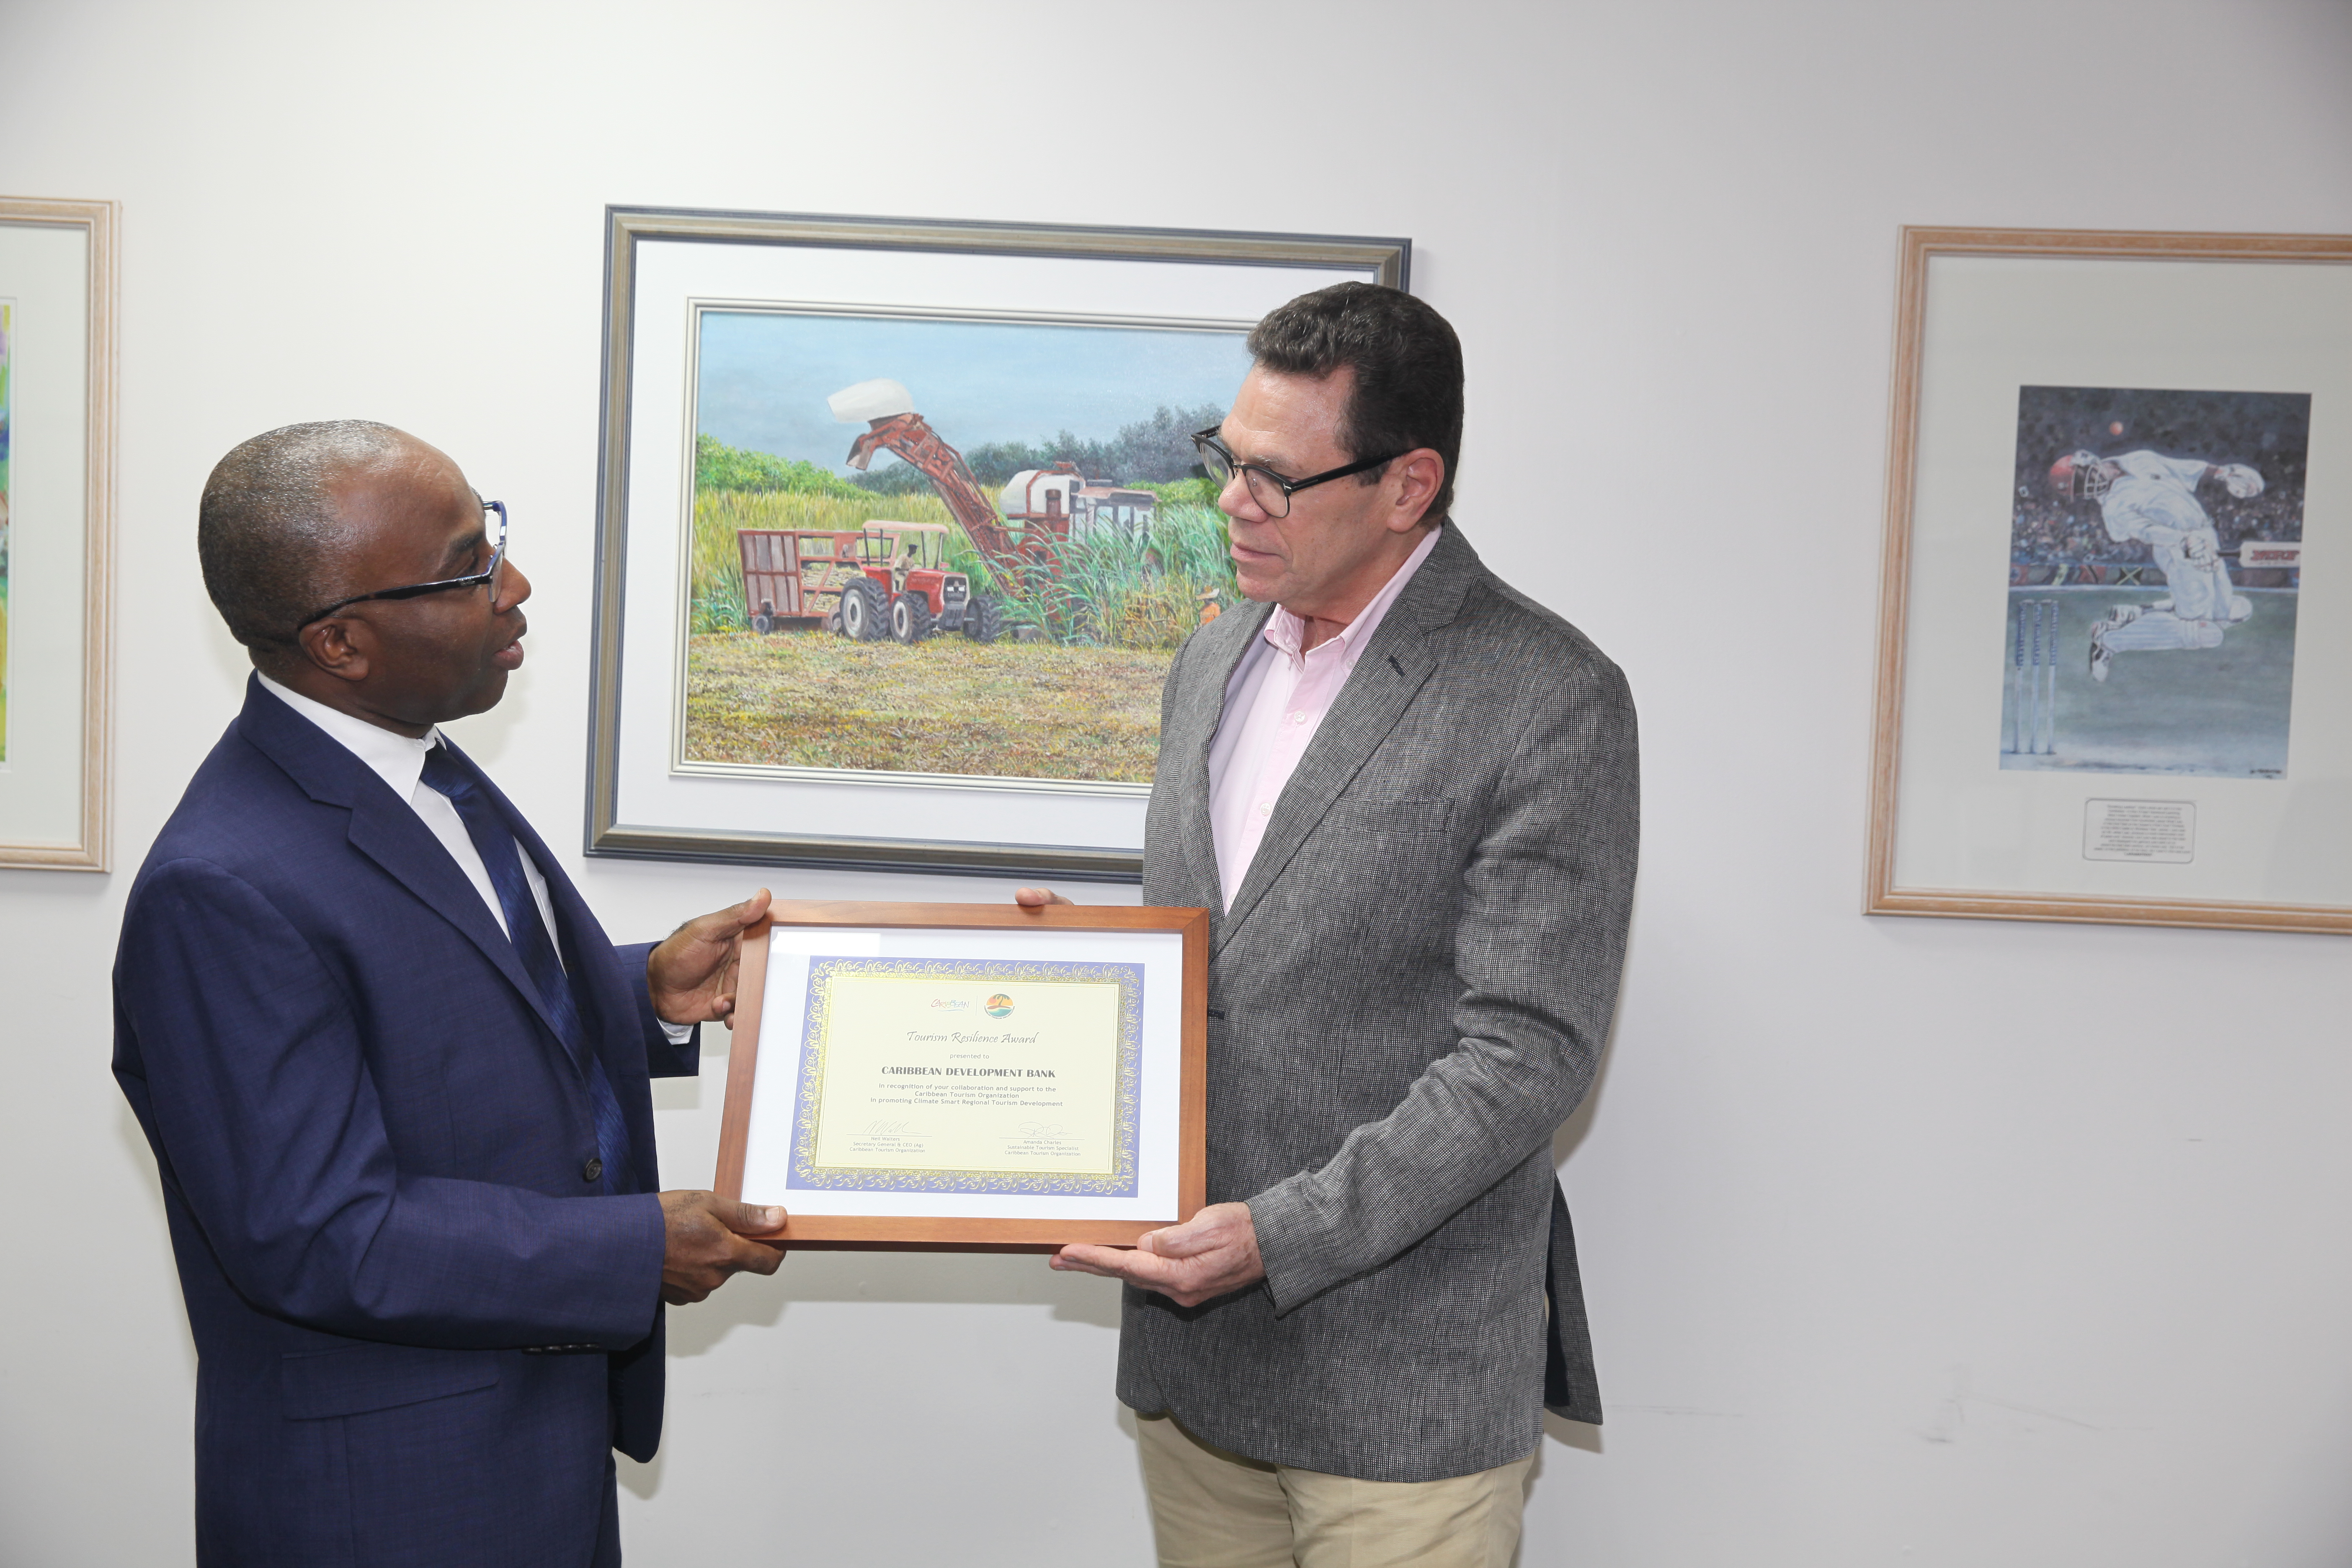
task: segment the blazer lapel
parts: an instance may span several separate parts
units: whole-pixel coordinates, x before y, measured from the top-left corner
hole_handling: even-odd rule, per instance
[[[609,940],[541,837],[492,780],[444,733],[444,743],[470,767],[545,881],[556,927],[552,934],[574,993],[596,1025],[588,1046],[612,1060],[602,1037],[613,1032],[613,1020],[607,1016],[609,998],[599,994],[595,948],[609,948]],[[634,1024],[634,1010],[623,1015]]]
[[[457,929],[499,969],[560,1044],[562,1037],[522,966],[516,949],[475,888],[408,805],[398,801],[371,774],[382,801],[364,799],[354,803],[349,837],[352,844]]]
[[[1438,665],[1425,634],[1452,620],[1482,563],[1451,522],[1443,537],[1375,630],[1279,797],[1260,844],[1222,926],[1213,936],[1213,954],[1229,941],[1405,711]]]
[[[239,731],[281,767],[314,801],[343,808],[351,814],[347,837],[353,847],[466,936],[500,973],[561,1045],[561,1036],[523,969],[517,952],[475,888],[407,802],[400,801],[374,773],[326,733],[264,691],[251,681]]]

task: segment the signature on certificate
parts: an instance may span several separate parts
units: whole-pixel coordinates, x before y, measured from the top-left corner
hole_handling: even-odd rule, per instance
[[[1016,1125],[1020,1134],[1029,1139],[1055,1140],[1066,1136],[1062,1124],[1038,1121],[1025,1121]]]
[[[910,1124],[906,1121],[888,1121],[878,1120],[868,1122],[861,1131],[866,1136],[898,1136],[907,1134]]]

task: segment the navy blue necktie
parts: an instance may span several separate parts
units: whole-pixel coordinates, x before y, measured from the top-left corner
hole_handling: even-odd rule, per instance
[[[567,1051],[586,1074],[601,1166],[597,1178],[602,1191],[611,1194],[635,1191],[626,1124],[602,1061],[588,1042],[576,996],[559,959],[551,935],[527,883],[517,840],[485,792],[446,747],[437,744],[425,754],[422,781],[451,801],[483,861],[500,904],[508,931],[524,970]]]

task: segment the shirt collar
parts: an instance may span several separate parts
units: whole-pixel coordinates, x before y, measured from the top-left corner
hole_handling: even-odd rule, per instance
[[[417,787],[425,756],[441,739],[437,727],[422,739],[409,738],[316,701],[257,671],[256,679],[268,691],[358,757],[391,788],[397,798],[408,802]]]
[[[1360,645],[1376,630],[1393,603],[1435,546],[1444,525],[1431,529],[1363,610],[1322,647],[1337,645],[1342,651],[1335,656],[1350,664],[1360,650]],[[1262,635],[1267,643],[1295,661],[1308,656],[1300,653],[1305,626],[1303,619],[1278,604],[1270,616]]]

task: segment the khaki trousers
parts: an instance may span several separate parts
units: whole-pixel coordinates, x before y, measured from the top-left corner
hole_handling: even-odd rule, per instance
[[[1519,1540],[1526,1480],[1534,1458],[1466,1476],[1423,1483],[1372,1482],[1267,1464],[1209,1445],[1166,1415],[1137,1420],[1142,1468],[1152,1511],[1160,1568],[1508,1568]]]

